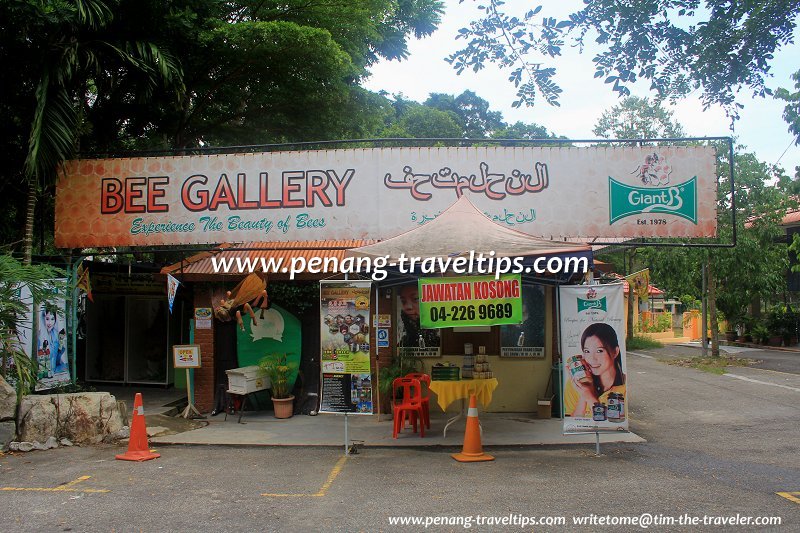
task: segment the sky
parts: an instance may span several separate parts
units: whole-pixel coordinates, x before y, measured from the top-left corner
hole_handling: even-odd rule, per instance
[[[422,102],[433,92],[458,95],[465,90],[470,90],[489,102],[491,110],[501,111],[506,122],[511,123],[518,121],[543,125],[553,133],[575,139],[593,139],[592,129],[603,112],[619,103],[619,97],[600,79],[594,79],[593,52],[588,46],[581,55],[574,47],[562,47],[562,56],[543,65],[557,67],[556,82],[561,86],[560,107],[552,107],[539,97],[534,107],[511,108],[517,91],[508,79],[508,73],[490,65],[478,73],[466,71],[459,75],[444,59],[463,46],[466,41],[454,39],[458,30],[480,15],[477,6],[479,2],[446,0],[446,10],[439,28],[431,37],[409,42],[410,57],[403,61],[383,61],[373,66],[365,87],[374,91],[384,90],[391,94],[401,93],[407,98]],[[695,92],[674,106],[664,103],[689,136],[735,136],[737,143],[745,145],[747,152],[755,152],[759,159],[769,164],[777,163],[793,176],[795,166],[800,166],[800,146],[795,145],[782,116],[784,102],[768,98],[754,98],[744,89],[737,100],[745,106],[732,132],[730,120],[720,108],[711,108],[705,111]],[[795,44],[780,51],[771,63],[773,76],[767,80],[767,87],[793,89],[794,82],[789,76],[800,67],[800,29],[795,34]],[[545,7],[540,14],[559,18],[580,8],[581,0],[563,0],[559,2],[541,2]],[[539,3],[530,1],[507,0],[507,12],[520,15]],[[655,96],[648,92],[648,82],[637,82],[631,89],[633,96]]]

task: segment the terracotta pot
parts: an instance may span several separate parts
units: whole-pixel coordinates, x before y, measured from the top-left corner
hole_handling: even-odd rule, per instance
[[[293,403],[295,398],[293,395],[287,398],[278,399],[276,398],[272,398],[274,409],[274,417],[281,419],[289,418],[293,416]]]

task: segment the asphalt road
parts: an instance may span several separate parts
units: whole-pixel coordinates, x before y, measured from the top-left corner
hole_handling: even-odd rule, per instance
[[[716,375],[657,361],[671,355],[661,350],[628,357],[630,428],[647,439],[647,444],[602,446],[603,455],[595,458],[593,446],[490,450],[496,461],[463,465],[450,459],[449,450],[367,449],[343,461],[340,448],[270,448],[162,447],[162,458],[143,463],[114,461],[114,447],[69,448],[0,457],[0,486],[15,489],[46,489],[61,486],[68,490],[0,490],[0,513],[5,531],[422,531],[424,526],[391,526],[391,516],[448,517],[511,517],[565,517],[566,526],[472,525],[470,531],[628,531],[640,529],[634,526],[575,525],[572,517],[638,516],[647,512],[651,517],[724,516],[781,517],[781,527],[651,525],[653,531],[800,531],[800,504],[775,493],[800,491],[800,375],[749,368],[730,369],[736,377]],[[463,525],[428,526],[431,531],[464,531]]]
[[[800,351],[779,350],[758,348],[730,346],[721,346],[721,352],[735,357],[751,359],[757,362],[752,367],[789,373],[800,374]],[[702,351],[699,345],[687,346],[686,345],[671,346],[655,350],[645,350],[640,352],[660,358],[691,357],[701,356]],[[710,354],[710,346],[707,354]]]

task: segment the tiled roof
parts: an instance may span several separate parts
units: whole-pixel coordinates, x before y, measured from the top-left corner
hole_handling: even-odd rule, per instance
[[[227,259],[245,261],[249,259],[251,264],[260,265],[261,261],[282,261],[283,265],[289,266],[293,258],[302,258],[307,262],[313,258],[320,258],[324,266],[326,258],[336,258],[337,265],[345,256],[345,250],[369,244],[375,241],[363,240],[322,240],[318,241],[294,241],[284,242],[278,241],[248,242],[237,244],[220,244],[217,250],[195,254],[180,262],[162,268],[161,274],[169,274],[188,281],[204,281],[229,277],[240,277],[243,273],[234,268],[229,272],[216,272],[211,258],[216,256],[218,265],[221,259]],[[337,273],[332,271],[314,275],[303,274],[295,276],[299,279],[313,279]],[[280,279],[289,277],[288,273],[269,273],[270,277]]]

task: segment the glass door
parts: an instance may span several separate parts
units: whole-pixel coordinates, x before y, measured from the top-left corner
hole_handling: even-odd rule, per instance
[[[94,297],[94,303],[87,301],[87,332],[93,332],[86,337],[86,380],[96,382],[108,382],[123,383],[125,379],[126,311],[126,297],[97,294]]]

